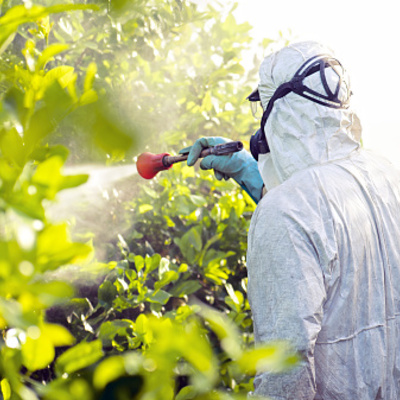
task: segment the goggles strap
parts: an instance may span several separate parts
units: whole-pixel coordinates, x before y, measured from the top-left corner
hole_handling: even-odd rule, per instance
[[[337,109],[344,108],[348,108],[350,99],[351,92],[347,89],[347,97],[345,101],[341,101],[338,96],[343,82],[344,69],[338,60],[332,57],[325,55],[317,55],[306,61],[296,72],[292,79],[288,82],[284,83],[278,87],[268,103],[261,120],[261,131],[257,139],[258,153],[264,154],[270,151],[265,135],[264,128],[267,120],[272,110],[275,101],[287,95],[288,93],[293,92],[307,99],[324,106]],[[319,93],[309,88],[303,83],[304,79],[319,71],[320,73],[321,81],[326,94]],[[338,77],[338,81],[334,91],[332,91],[327,82],[326,71],[327,68],[331,68]],[[251,94],[248,98],[251,101],[260,100],[258,91]],[[342,70],[342,75],[336,71],[335,66],[339,66]]]

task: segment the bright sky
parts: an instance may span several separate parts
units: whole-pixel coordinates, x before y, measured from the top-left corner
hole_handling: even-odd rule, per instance
[[[400,4],[398,0],[367,1],[363,0],[334,0],[330,1],[318,0],[238,0],[239,6],[235,13],[238,22],[247,21],[254,27],[252,34],[257,42],[265,38],[278,38],[280,30],[285,36],[291,29],[291,37],[299,40],[314,39],[331,47],[350,74],[353,94],[352,103],[360,118],[363,128],[363,138],[365,147],[374,149],[387,157],[400,166]]]

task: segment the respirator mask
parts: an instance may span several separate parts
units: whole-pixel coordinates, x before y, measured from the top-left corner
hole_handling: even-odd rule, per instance
[[[348,108],[350,100],[351,92],[348,85],[348,80],[344,79],[346,75],[345,71],[340,62],[336,59],[327,55],[317,55],[304,62],[289,82],[284,83],[278,87],[269,101],[265,110],[262,115],[260,129],[251,137],[250,144],[250,151],[254,158],[258,161],[259,155],[269,153],[270,151],[264,129],[267,120],[272,110],[275,101],[293,92],[307,99],[324,106],[337,109]],[[304,84],[304,79],[317,72],[319,72],[323,88],[326,93],[320,93],[311,89]],[[251,102],[261,102],[258,88],[246,98]],[[339,94],[343,84],[346,90],[345,100],[339,100]],[[334,72],[333,79],[331,74],[329,78],[330,86],[328,83],[326,72],[328,68]],[[330,88],[334,85],[334,89]]]

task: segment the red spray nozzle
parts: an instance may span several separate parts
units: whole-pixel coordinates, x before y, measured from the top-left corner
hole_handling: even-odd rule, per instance
[[[172,167],[172,164],[164,164],[163,160],[165,156],[171,156],[167,153],[157,154],[153,154],[149,152],[145,152],[138,157],[137,164],[137,170],[140,176],[146,179],[152,179],[159,171],[166,170]]]
[[[185,161],[188,157],[188,152],[178,156],[171,156],[168,153],[156,154],[145,152],[138,157],[137,164],[137,170],[140,176],[146,179],[151,179],[159,172],[171,168],[174,163]],[[243,150],[243,144],[239,141],[234,141],[206,148],[200,153],[199,158],[205,157],[209,155],[227,155]]]

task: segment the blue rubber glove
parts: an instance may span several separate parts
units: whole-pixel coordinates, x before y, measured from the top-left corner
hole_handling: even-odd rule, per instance
[[[247,150],[242,150],[239,152],[223,156],[211,155],[207,156],[200,162],[200,168],[204,170],[214,169],[214,174],[218,180],[233,178],[251,197],[257,204],[262,196],[263,181],[258,170],[257,162]],[[221,137],[204,137],[197,140],[193,146],[180,150],[180,154],[188,154],[187,164],[192,167],[197,161],[202,150],[205,148],[232,141]]]

